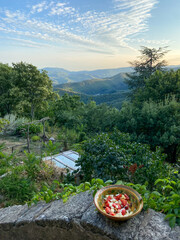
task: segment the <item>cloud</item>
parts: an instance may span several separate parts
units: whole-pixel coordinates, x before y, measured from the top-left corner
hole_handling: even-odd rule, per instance
[[[50,11],[49,15],[63,15],[72,14],[76,11],[75,8],[71,7],[72,6],[67,6],[67,3],[58,3],[52,7]]]
[[[134,50],[132,43],[133,43],[133,38],[137,39],[138,34],[148,31],[148,20],[151,16],[151,11],[159,1],[155,0],[111,0],[114,6],[108,11],[81,11],[81,8],[77,9],[68,2],[55,0],[53,1],[42,1],[30,7],[26,12],[18,10],[14,12],[7,10],[4,11],[4,15],[0,19],[0,30],[8,34],[11,34],[28,37],[31,41],[35,41],[38,45],[38,40],[43,41],[47,44],[58,47],[72,47],[93,52],[102,53],[110,52],[114,54],[120,52],[120,48],[128,48]],[[44,20],[46,16],[46,22]]]
[[[30,13],[32,14],[37,13],[39,13],[45,10],[47,10],[52,3],[52,1],[49,5],[46,1],[44,1],[40,3],[32,6]]]
[[[38,43],[35,41],[33,41],[25,39],[19,38],[7,37],[4,39],[8,40],[12,40],[14,43],[15,44],[17,43],[22,46],[25,46],[33,48],[39,48],[48,47],[52,47],[52,45],[44,43]]]

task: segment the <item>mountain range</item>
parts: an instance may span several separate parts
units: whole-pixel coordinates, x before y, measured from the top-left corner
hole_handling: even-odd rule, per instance
[[[90,101],[90,100],[94,100],[97,104],[105,103],[112,106],[117,108],[121,108],[122,103],[127,97],[129,91],[127,86],[124,81],[127,72],[131,72],[134,70],[128,67],[126,68],[106,69],[102,69],[91,71],[70,71],[60,68],[44,68],[48,73],[49,77],[53,80],[54,90],[58,92],[61,95],[67,93],[71,95],[79,95],[81,100],[86,103]],[[180,68],[180,64],[179,66],[167,66],[168,70],[172,69],[176,70]]]
[[[128,89],[127,85],[124,83],[125,75],[125,73],[120,73],[116,75],[111,77],[100,79],[102,78],[97,78],[89,80],[87,80],[79,82],[69,83],[61,84],[54,86],[54,89],[62,89],[75,92],[84,94],[93,95],[108,94],[115,93],[119,91],[126,90]]]
[[[40,69],[43,70],[47,71],[48,75],[52,80],[54,85],[65,83],[76,82],[80,82],[85,80],[89,80],[99,78],[106,78],[111,77],[119,73],[124,73],[133,71],[131,70],[133,69],[129,67],[110,69],[101,69],[90,71],[69,71],[65,69],[61,68],[51,68],[47,67],[47,68]]]

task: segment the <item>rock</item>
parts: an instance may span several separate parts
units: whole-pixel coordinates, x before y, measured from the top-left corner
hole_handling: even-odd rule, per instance
[[[45,240],[53,240],[60,239],[67,240],[71,239],[80,240],[132,240],[180,240],[180,227],[176,226],[173,230],[169,227],[168,222],[164,220],[164,214],[158,213],[151,209],[147,212],[142,212],[135,217],[125,222],[116,222],[109,219],[99,213],[94,206],[92,194],[85,192],[72,197],[64,204],[61,199],[48,204],[41,202],[29,208],[26,205],[22,206],[14,206],[2,209],[0,209],[0,239],[3,240]]]

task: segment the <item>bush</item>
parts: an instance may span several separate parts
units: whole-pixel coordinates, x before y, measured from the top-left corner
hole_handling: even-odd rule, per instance
[[[15,135],[24,136],[26,135],[28,129],[28,125],[22,124],[20,124],[15,130]],[[42,124],[31,124],[29,127],[29,133],[32,134],[37,134],[41,133],[43,128]]]
[[[147,181],[149,187],[152,188],[152,179],[155,180],[161,177],[165,176],[166,165],[162,164],[165,158],[165,155],[161,154],[159,147],[155,152],[151,151],[148,145],[138,143],[130,141],[130,135],[122,133],[116,130],[116,131],[110,134],[105,134],[105,133],[97,135],[96,137],[84,142],[82,145],[82,149],[81,156],[77,162],[77,165],[80,166],[80,170],[85,180],[89,181],[92,178],[101,178],[104,180],[110,179],[114,181],[118,179],[125,181],[130,181],[130,182],[143,184]]]
[[[25,178],[16,174],[17,173],[11,172],[13,173],[10,173],[5,177],[1,179],[0,184],[0,193],[4,196],[5,196],[8,202],[8,206],[9,205],[11,201],[14,204],[21,204],[25,202],[26,201],[31,199],[34,193],[35,188],[34,183],[34,182],[27,178]]]
[[[31,139],[33,142],[39,141],[40,139],[40,137],[38,136],[32,136]]]
[[[165,100],[157,103],[152,101],[142,102],[139,107],[137,104],[132,104],[128,103],[124,104],[120,112],[118,121],[117,122],[117,126],[120,131],[126,132],[130,133],[131,137],[136,141],[149,144],[151,147],[151,149],[155,149],[157,145],[158,146],[162,147],[164,152],[168,155],[169,162],[177,162],[180,152],[180,146],[179,142],[180,130],[179,122],[180,116],[180,105],[178,101],[174,98],[166,98]]]
[[[28,122],[28,119],[23,117],[20,118],[13,114],[7,114],[9,115],[5,115],[4,119],[8,122],[7,123],[4,128],[4,130],[3,128],[4,133],[9,133],[7,134],[13,135],[15,132],[17,127],[23,124]]]

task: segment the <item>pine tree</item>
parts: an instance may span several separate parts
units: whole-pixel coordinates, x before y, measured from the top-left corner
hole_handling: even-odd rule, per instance
[[[142,46],[140,52],[141,53],[140,60],[135,60],[134,62],[130,62],[131,66],[134,68],[134,72],[129,74],[127,74],[127,79],[126,77],[125,81],[128,85],[128,86],[132,91],[132,95],[145,86],[145,79],[147,79],[157,70],[163,71],[166,68],[164,68],[167,64],[165,60],[161,60],[166,53],[168,52],[167,47],[155,49],[156,48],[150,48]]]

